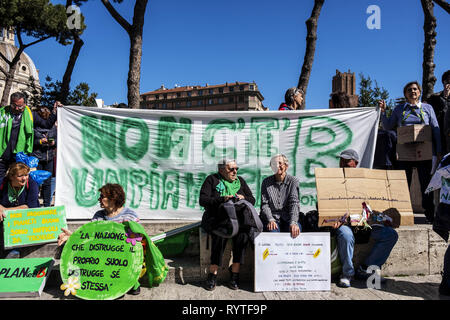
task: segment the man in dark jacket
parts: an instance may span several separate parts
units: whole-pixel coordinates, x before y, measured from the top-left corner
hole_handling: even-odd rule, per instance
[[[255,200],[250,189],[244,179],[237,175],[238,168],[235,160],[226,159],[219,161],[218,168],[218,173],[210,175],[205,179],[200,191],[199,204],[205,208],[205,215],[217,216],[223,208],[222,205],[229,201],[247,200],[251,205],[255,205]],[[245,249],[249,241],[249,233],[240,228],[238,232],[232,239],[233,264],[229,270],[231,277],[229,287],[236,290],[239,286],[239,273],[240,265],[243,261]],[[218,269],[221,264],[224,251],[228,239],[218,236],[213,233],[211,235],[212,242],[211,249],[211,262],[205,288],[208,290],[214,290],[216,285],[216,281]]]
[[[57,137],[57,129],[55,125],[50,128],[42,127],[38,125],[35,125],[34,130],[34,146],[32,155],[39,159],[38,170],[44,170],[53,173],[54,169],[54,161]],[[43,204],[45,208],[51,205],[52,196],[51,191],[51,181],[52,177],[50,177],[44,181],[41,188],[41,195],[43,199]],[[45,120],[48,120],[52,113],[46,106],[39,106],[37,112],[37,116]]]

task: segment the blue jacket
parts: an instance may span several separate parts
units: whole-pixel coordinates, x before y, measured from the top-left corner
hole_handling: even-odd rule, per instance
[[[29,178],[27,183],[23,191],[19,196],[18,203],[14,204],[9,201],[8,194],[8,183],[9,183],[7,178],[5,178],[0,186],[0,204],[6,208],[8,208],[22,205],[26,205],[30,208],[35,208],[40,207],[38,196],[39,194],[39,187],[37,183],[31,178]]]

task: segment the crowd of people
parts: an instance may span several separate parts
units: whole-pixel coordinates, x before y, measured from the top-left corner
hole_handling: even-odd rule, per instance
[[[206,290],[214,290],[228,238],[232,239],[233,261],[229,268],[230,277],[229,288],[239,289],[239,270],[244,261],[245,249],[258,232],[289,232],[294,239],[303,231],[305,214],[301,211],[299,196],[299,179],[287,173],[289,166],[289,159],[281,153],[271,158],[269,165],[274,174],[263,180],[261,187],[261,207],[258,215],[254,209],[255,199],[247,183],[238,173],[238,162],[234,159],[223,159],[218,164],[217,173],[207,176],[200,189],[199,203],[205,210],[202,226],[210,235],[212,240],[210,266],[205,286]],[[8,208],[22,209],[39,207],[39,191],[45,207],[51,205],[54,189],[52,182],[55,173],[57,130],[56,115],[61,103],[56,102],[52,108],[41,106],[33,111],[26,104],[26,96],[19,91],[11,95],[11,105],[0,108],[0,223],[6,217],[4,210]],[[414,161],[396,161],[395,156],[395,128],[415,124],[427,124],[432,128],[433,153],[438,163],[450,149],[450,69],[442,75],[443,91],[433,95],[427,103],[421,100],[421,85],[415,81],[406,84],[403,91],[406,102],[395,107],[390,116],[386,115],[386,102],[379,101],[382,129],[379,135],[381,143],[377,143],[377,150],[384,159],[373,168],[405,170],[410,185],[413,167],[417,169],[422,193],[422,203],[428,223],[433,223],[435,216],[435,206],[432,195],[424,193],[432,175],[433,165],[432,160]],[[380,269],[389,256],[398,239],[398,233],[389,224],[376,224],[371,227],[370,236],[375,242],[365,261],[356,268],[352,265],[355,242],[355,230],[346,219],[335,223],[330,231],[336,238],[339,257],[342,264],[342,271],[337,285],[346,288],[351,286],[352,278],[367,280],[371,274],[368,266],[376,266]],[[120,222],[126,220],[139,221],[137,214],[125,206],[125,193],[120,185],[108,184],[99,189],[100,195],[99,202],[102,209],[94,214],[92,221],[105,220]],[[16,162],[15,155],[21,151],[39,158],[38,169],[49,171],[53,176],[44,181],[41,187],[29,177],[30,169],[25,163]],[[297,88],[289,88],[285,95],[285,102],[281,104],[279,110],[297,110],[303,104],[303,91]],[[348,149],[339,154],[339,168],[356,168],[359,163],[359,155],[354,149]],[[440,288],[441,294],[450,294],[450,247],[444,258],[444,274]],[[1,242],[1,258],[16,258],[21,256],[18,250],[5,251]],[[344,107],[349,101],[341,94],[334,94],[332,98],[333,104]],[[224,236],[224,231],[219,231],[220,224],[226,221],[231,222],[232,235]],[[64,228],[58,239],[58,245],[63,245],[72,232]],[[447,206],[440,206],[442,215],[450,215]],[[139,293],[139,286],[133,288],[133,294]],[[439,227],[446,228],[450,231],[450,224]]]

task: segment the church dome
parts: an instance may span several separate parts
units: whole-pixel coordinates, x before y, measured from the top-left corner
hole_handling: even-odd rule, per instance
[[[30,77],[33,77],[36,88],[41,88],[39,80],[39,72],[31,58],[24,52],[23,52],[17,65],[12,87],[10,93],[23,90],[29,92]],[[13,58],[19,49],[15,46],[14,33],[5,29],[0,29],[0,51],[10,62]],[[0,57],[0,98],[3,93],[6,77],[2,70],[9,72],[9,65]]]

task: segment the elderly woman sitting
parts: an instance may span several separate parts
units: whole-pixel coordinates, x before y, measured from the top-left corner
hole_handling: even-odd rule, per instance
[[[35,208],[40,206],[38,198],[39,190],[39,186],[33,179],[29,179],[30,168],[26,164],[19,162],[15,163],[12,163],[6,173],[6,178],[0,186],[0,221],[1,223],[6,216],[5,209],[20,209]],[[17,250],[10,250],[10,251],[2,253],[1,257],[6,254],[5,258],[19,258],[21,253]],[[0,240],[1,244],[0,249],[3,250],[3,222],[1,225],[2,230]]]
[[[247,200],[253,207],[255,200],[250,189],[244,179],[237,175],[238,167],[235,160],[224,159],[218,163],[218,172],[207,177],[201,187],[199,201],[200,205],[206,209],[204,214],[213,217],[218,217],[221,210],[224,210],[223,205],[229,201]],[[240,266],[243,262],[245,249],[250,239],[249,230],[240,224],[239,229],[236,235],[232,237],[232,243],[233,263],[229,269],[231,277],[229,287],[235,290],[239,288],[239,274]],[[222,259],[228,239],[220,236],[212,232],[211,235],[212,240],[211,253],[211,263],[205,288],[208,290],[214,290],[216,285],[216,280],[218,271],[218,267],[222,264]]]

